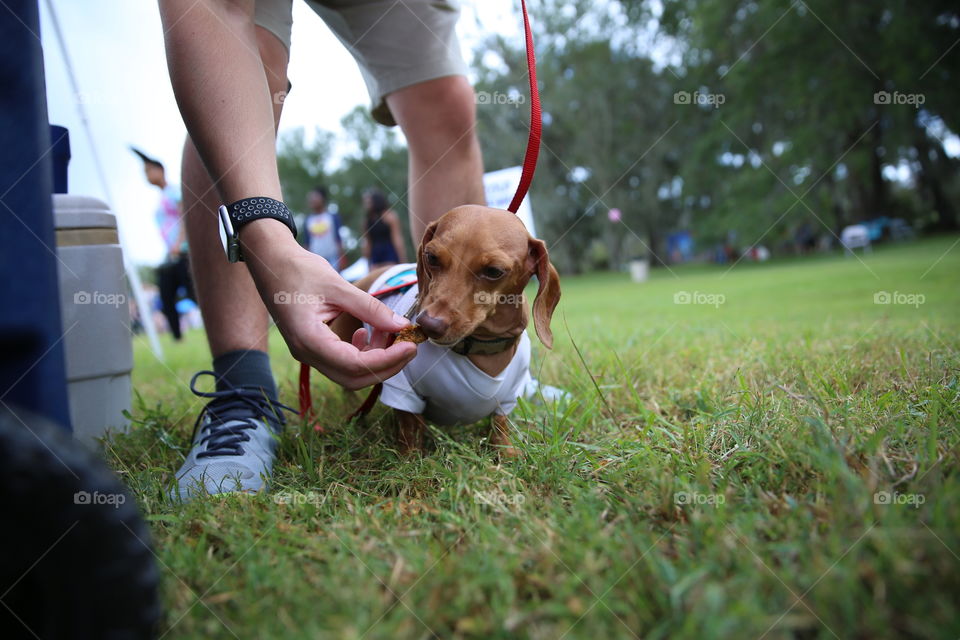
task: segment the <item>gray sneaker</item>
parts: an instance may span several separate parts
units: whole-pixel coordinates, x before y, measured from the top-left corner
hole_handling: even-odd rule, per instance
[[[202,375],[216,376],[212,371],[200,371],[193,376],[189,387],[195,395],[211,399],[199,415],[195,424],[192,448],[183,465],[176,473],[177,487],[171,491],[171,498],[186,501],[198,496],[236,492],[255,493],[264,489],[271,473],[277,445],[277,437],[286,421],[280,409],[295,411],[282,404],[268,400],[260,390],[234,387],[228,383],[229,388],[223,391],[203,392],[195,388],[196,379]]]

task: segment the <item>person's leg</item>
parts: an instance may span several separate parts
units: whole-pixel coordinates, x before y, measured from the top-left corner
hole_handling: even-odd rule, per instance
[[[177,296],[177,284],[175,274],[175,265],[171,263],[165,263],[157,268],[157,279],[162,311],[174,340],[179,341],[181,337],[179,314],[176,308]]]
[[[456,33],[456,24],[460,14],[460,3],[456,0],[405,0],[399,3],[388,0],[369,0],[353,3],[306,0],[358,61],[371,99],[371,117],[383,125],[400,124],[408,141],[411,229],[414,245],[418,244],[427,225],[451,208],[464,204],[485,204],[482,183],[482,162],[480,149],[475,133],[475,95],[465,76],[468,69],[462,57]]]
[[[184,147],[182,185],[182,203],[188,238],[194,287],[203,318],[211,353],[214,358],[229,352],[239,350],[267,351],[268,314],[245,264],[227,262],[219,236],[218,208],[221,198],[189,137]],[[271,96],[287,89],[287,50],[275,36],[264,29],[257,27],[257,39]],[[274,105],[275,125],[279,120],[283,101],[277,100]]]
[[[0,234],[0,388],[0,406],[17,405],[58,422],[66,429],[70,428],[55,233],[51,194],[54,185],[50,155],[56,156],[58,145],[68,141],[66,131],[62,130],[51,140],[47,114],[43,51],[36,35],[39,31],[38,2],[16,1],[3,4],[4,19],[0,19],[0,37],[3,43],[3,92],[8,98],[0,99],[3,126],[0,135],[0,187],[3,230]]]
[[[196,294],[194,290],[189,264],[189,259],[187,255],[181,255],[177,263],[177,271],[178,287],[183,287],[186,292],[186,297],[196,302]]]
[[[189,499],[199,494],[235,491],[251,492],[261,490],[271,473],[276,444],[275,435],[284,424],[267,352],[268,314],[245,264],[228,262],[221,246],[217,210],[221,199],[189,137],[183,155],[182,203],[189,244],[193,286],[203,319],[212,357],[216,394],[205,408],[206,418],[195,434],[193,447],[176,475],[178,483],[172,494],[174,498]],[[268,30],[256,27],[256,37],[271,95],[287,90],[287,48]],[[276,100],[273,107],[275,128],[279,121],[282,100]]]
[[[409,197],[411,230],[414,246],[418,244],[427,226],[451,208],[465,204],[486,204],[482,180],[483,168],[481,152],[475,129],[475,93],[466,78],[458,75],[433,79],[398,90],[385,97],[391,112],[407,138],[409,154]]]

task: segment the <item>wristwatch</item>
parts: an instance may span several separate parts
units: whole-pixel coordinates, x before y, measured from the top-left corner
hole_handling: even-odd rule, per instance
[[[296,239],[297,229],[292,214],[283,202],[265,197],[254,197],[243,199],[228,205],[219,206],[220,230],[221,240],[229,262],[243,261],[239,239],[239,231],[241,227],[256,220],[268,218],[277,220],[287,224]]]

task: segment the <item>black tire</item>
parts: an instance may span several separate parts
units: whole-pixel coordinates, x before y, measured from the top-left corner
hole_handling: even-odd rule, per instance
[[[154,637],[160,614],[157,571],[146,526],[131,495],[103,462],[77,444],[62,428],[28,412],[0,407],[0,606],[0,638],[140,639]]]

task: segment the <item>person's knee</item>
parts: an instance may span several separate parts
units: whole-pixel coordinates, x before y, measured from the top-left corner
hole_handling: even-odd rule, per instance
[[[440,91],[437,102],[436,120],[439,134],[450,141],[473,139],[476,122],[476,101],[473,89],[465,79],[459,78],[463,81],[445,83]]]
[[[287,70],[289,59],[289,53],[284,45],[275,35],[259,25],[256,30],[256,34],[259,51],[265,74],[271,99],[273,103],[275,127],[279,127],[279,121],[285,99],[290,86],[288,81]]]
[[[401,120],[401,125],[407,137],[411,152],[428,156],[442,155],[458,150],[470,150],[476,143],[475,127],[476,121],[476,103],[474,90],[463,76],[452,76],[428,82],[414,90],[416,96],[405,96],[414,100],[404,100],[403,110],[406,117]]]

